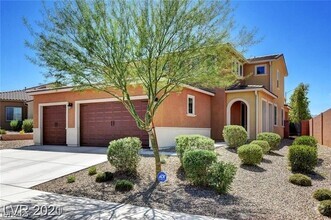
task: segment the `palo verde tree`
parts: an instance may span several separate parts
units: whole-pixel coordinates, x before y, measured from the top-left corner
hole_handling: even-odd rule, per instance
[[[307,84],[300,83],[295,89],[293,93],[290,98],[290,106],[291,108],[289,112],[290,121],[294,123],[298,123],[302,121],[303,120],[310,119],[311,117],[310,111],[309,108],[309,101],[307,96],[308,94],[309,89],[309,85]]]
[[[237,79],[228,68],[231,58],[230,43],[236,47],[244,48],[254,42],[254,31],[249,31],[245,28],[241,29],[236,36],[232,36],[234,25],[231,5],[229,1],[182,0],[150,0],[132,1],[118,0],[114,1],[98,0],[89,1],[83,0],[56,2],[50,6],[44,6],[42,20],[36,23],[38,29],[24,20],[34,39],[26,44],[35,51],[36,57],[30,57],[31,61],[47,69],[46,77],[51,77],[61,85],[70,85],[79,90],[88,88],[105,92],[122,102],[134,119],[139,128],[148,132],[151,142],[155,158],[156,174],[161,170],[161,166],[155,131],[153,127],[153,118],[158,108],[170,93],[181,88],[186,84],[211,88],[224,86],[232,83]],[[130,96],[130,89],[133,85],[142,87],[148,98],[147,111],[143,118],[139,117]]]

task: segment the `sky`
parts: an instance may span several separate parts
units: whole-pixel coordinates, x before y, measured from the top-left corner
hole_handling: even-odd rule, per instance
[[[285,89],[288,99],[299,82],[308,83],[310,87],[308,96],[310,101],[310,109],[312,114],[316,115],[330,108],[331,106],[331,1],[234,1],[233,4],[236,9],[234,13],[234,17],[238,25],[244,25],[250,28],[257,28],[258,32],[257,37],[264,39],[259,43],[249,48],[244,57],[259,56],[280,53],[284,54],[289,74],[285,81]],[[40,19],[41,1],[6,1],[0,0],[1,20],[0,45],[1,49],[0,58],[0,91],[6,91],[20,89],[37,85],[48,82],[42,74],[43,70],[26,59],[26,55],[33,55],[32,51],[24,46],[24,40],[31,40],[29,33],[21,19],[25,17],[32,22]]]

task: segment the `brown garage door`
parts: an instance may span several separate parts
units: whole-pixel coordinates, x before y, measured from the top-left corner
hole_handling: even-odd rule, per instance
[[[130,114],[126,109],[122,103],[118,102],[105,102],[101,103],[96,103],[80,104],[80,145],[85,146],[108,146],[110,141],[125,137],[139,137],[142,142],[143,146],[148,146],[149,140],[147,132],[140,130],[137,126],[133,118]],[[137,100],[133,101],[137,111],[140,117],[143,118],[146,111],[147,101]]]
[[[43,107],[43,144],[46,145],[65,145],[66,143],[66,106],[64,105],[60,105],[58,106],[47,106]]]

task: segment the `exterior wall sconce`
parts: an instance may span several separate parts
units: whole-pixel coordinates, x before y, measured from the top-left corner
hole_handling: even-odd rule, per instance
[[[69,102],[68,105],[68,109],[71,109],[73,105],[73,103]]]

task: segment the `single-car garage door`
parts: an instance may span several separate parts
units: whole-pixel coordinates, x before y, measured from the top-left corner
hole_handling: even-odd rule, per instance
[[[133,118],[121,102],[102,102],[100,103],[89,103],[80,105],[80,145],[85,146],[108,146],[110,141],[125,137],[139,137],[145,147],[149,145],[149,140],[147,132],[140,130],[137,126]],[[133,100],[136,110],[141,118],[143,118],[146,111],[147,104],[147,100]]]
[[[43,144],[46,145],[66,145],[66,106],[64,105],[61,105],[57,106],[44,106],[43,109]]]

